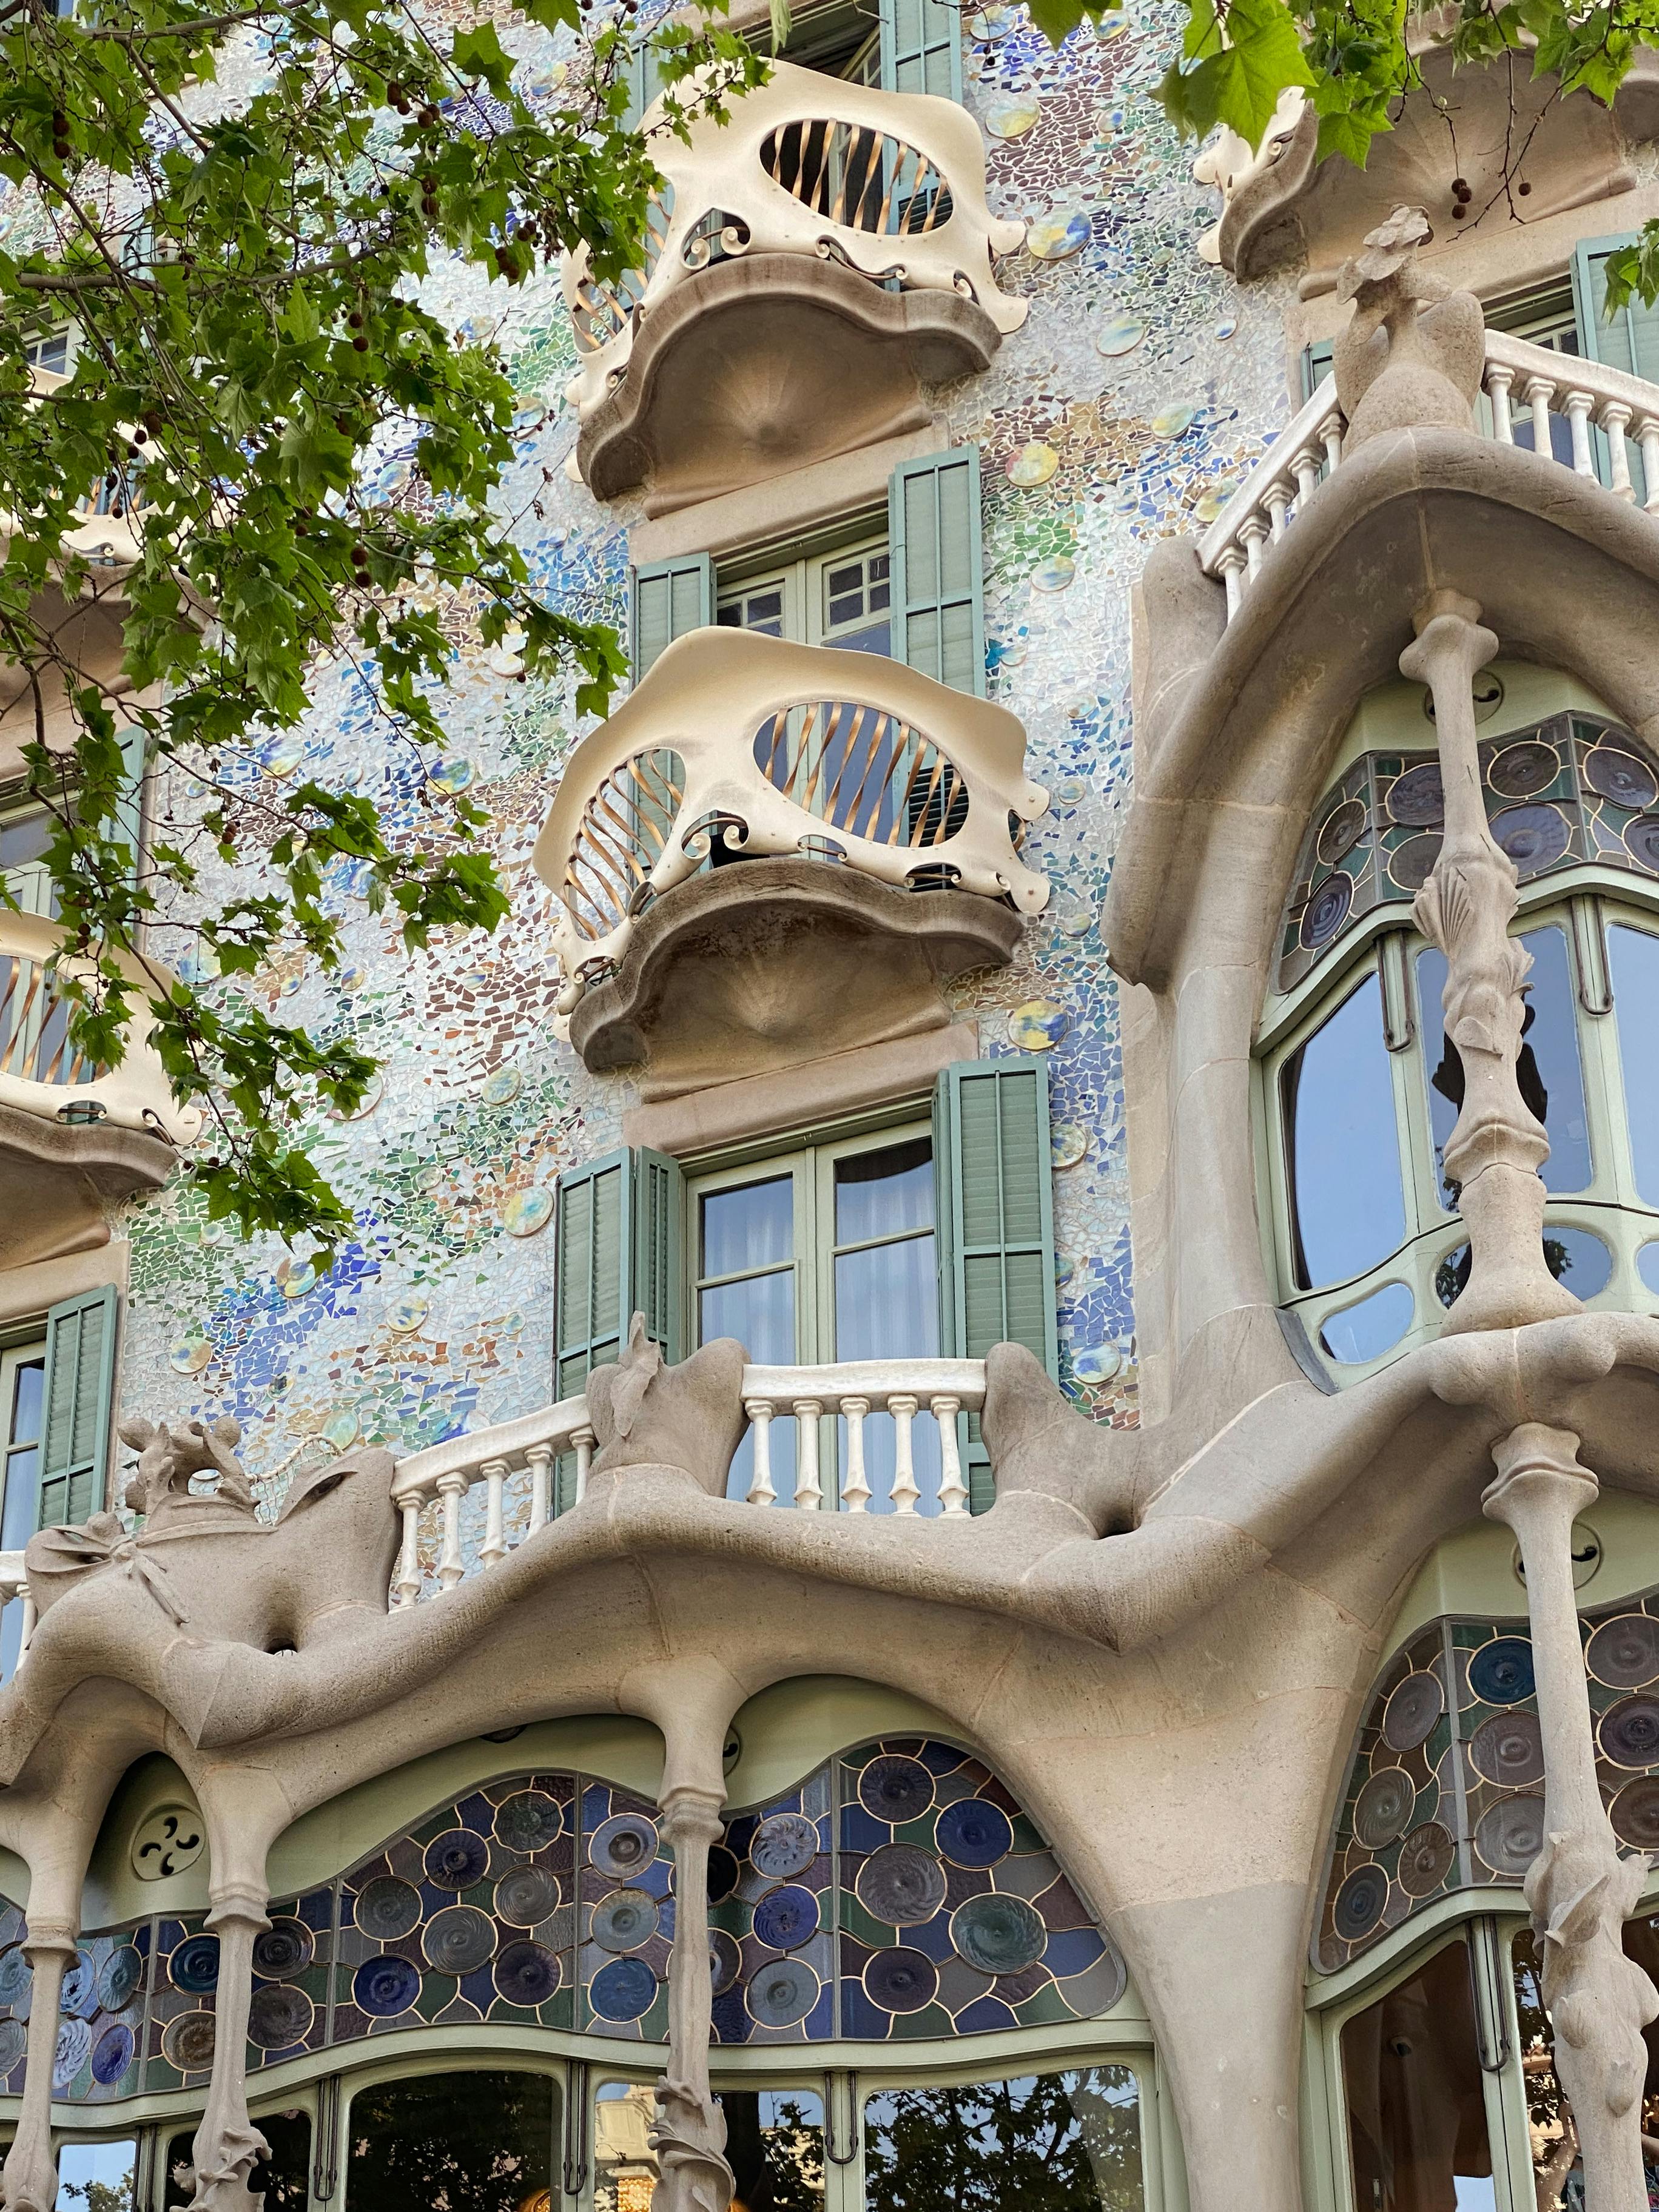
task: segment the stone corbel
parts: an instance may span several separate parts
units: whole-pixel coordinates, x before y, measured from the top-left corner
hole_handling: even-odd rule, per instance
[[[1413,909],[1419,927],[1446,956],[1445,1032],[1461,1056],[1464,1089],[1459,1116],[1444,1151],[1445,1174],[1460,1186],[1458,1208],[1469,1234],[1469,1280],[1442,1324],[1444,1333],[1509,1328],[1577,1311],[1580,1302],[1551,1277],[1541,1249],[1546,1189],[1538,1172],[1550,1150],[1546,1132],[1521,1097],[1516,1072],[1530,957],[1508,930],[1516,906],[1516,870],[1490,833],[1483,799],[1472,692],[1473,678],[1499,650],[1497,635],[1479,624],[1480,607],[1453,592],[1433,593],[1415,615],[1416,640],[1400,657],[1401,675],[1428,685],[1433,697],[1444,799],[1444,831],[1441,851]]]
[[[1492,1448],[1499,1474],[1483,1496],[1484,1513],[1511,1528],[1518,1540],[1526,1582],[1545,1769],[1544,1845],[1525,1879],[1525,1893],[1543,1948],[1543,2002],[1553,2027],[1556,2075],[1571,2104],[1583,2163],[1587,2212],[1626,2212],[1646,2203],[1641,2130],[1647,2055],[1642,2029],[1659,2014],[1659,1992],[1621,1948],[1622,1923],[1636,1908],[1649,1867],[1644,1855],[1621,1857],[1600,1793],[1571,1564],[1571,1525],[1599,1494],[1597,1479],[1577,1461],[1577,1435],[1537,1423],[1524,1423]]]
[[[78,1916],[52,1913],[49,1909],[30,1913],[21,1948],[33,1973],[27,2030],[26,2076],[15,2135],[0,2172],[0,2197],[9,2212],[52,2212],[58,2202],[58,2177],[53,2152],[51,2121],[52,2078],[64,1975],[77,1950]]]
[[[178,2177],[191,2191],[189,2212],[261,2212],[264,2196],[248,2188],[251,2169],[269,2154],[266,2141],[249,2119],[246,2103],[246,2051],[250,2008],[253,1943],[269,1924],[264,1887],[213,1885],[206,1927],[220,1937],[220,1964],[216,2002],[216,2036],[208,2100],[192,2143],[191,2163]]]
[[[711,2095],[708,2062],[712,1999],[712,1973],[707,1899],[708,1853],[720,1834],[724,1790],[684,1784],[665,1790],[661,1803],[662,1829],[674,1852],[676,1920],[669,1969],[671,2050],[668,2072],[658,2081],[656,2114],[648,2137],[659,2161],[659,2175],[653,2193],[652,2212],[728,2212],[736,2185],[724,2153],[726,2133],[724,2114]]]

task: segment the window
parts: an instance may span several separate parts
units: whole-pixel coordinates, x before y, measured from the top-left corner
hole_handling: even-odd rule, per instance
[[[307,2111],[295,2110],[256,2115],[252,2123],[268,2142],[270,2155],[250,2170],[249,2184],[252,2193],[264,2191],[265,2212],[305,2212],[311,2197],[312,2120]],[[172,2134],[166,2145],[163,2212],[177,2212],[192,2203],[195,2191],[180,2181],[180,2173],[191,2166],[194,2129]]]
[[[852,540],[831,550],[783,558],[740,580],[727,569],[720,573],[716,621],[722,627],[740,628],[797,641],[887,655],[890,651],[890,555],[885,532]]]
[[[1416,1972],[1344,2024],[1340,2042],[1355,2212],[1492,2212],[1496,2201],[1486,2089],[1475,2015],[1471,1959],[1462,1938],[1445,1946]]]
[[[872,2095],[864,2105],[865,2199],[867,2212],[993,2212],[1013,2203],[1030,2212],[1141,2212],[1146,2203],[1138,2081],[1132,2068],[1109,2064],[951,2087],[902,2088]]]
[[[23,344],[24,358],[32,370],[58,377],[66,376],[70,372],[74,355],[73,335],[70,326],[65,326],[37,333],[25,339]]]
[[[39,1506],[40,1449],[45,1410],[46,1346],[42,1339],[0,1351],[0,1438],[4,1444],[3,1490],[0,1494],[0,1551],[21,1552],[35,1532]],[[21,1633],[22,1606],[9,1604],[0,1616],[0,1680],[9,1680],[15,1670]]]
[[[0,801],[0,878],[9,897],[27,914],[51,916],[54,910],[51,878],[45,860],[56,825],[56,818],[43,801],[20,796]]]
[[[1543,2007],[1539,1946],[1531,1929],[1522,1929],[1513,1938],[1513,1972],[1520,2044],[1519,2062],[1523,2084],[1537,2212],[1583,2211],[1584,2202],[1583,2172],[1571,2106],[1557,2077],[1553,2061],[1554,2034]],[[1646,2076],[1642,2093],[1641,2123],[1646,2182],[1650,2201],[1659,2196],[1659,2069],[1650,2031]],[[1659,1976],[1659,1917],[1643,1917],[1626,1922],[1623,1931],[1624,1951],[1651,1977]]]
[[[447,2070],[378,2085],[353,2095],[348,2119],[345,2191],[351,2212],[410,2212],[412,2207],[448,2206],[450,2212],[549,2212],[555,2187],[560,2103],[559,2085],[550,2076],[536,2073],[452,2068]]]
[[[133,2203],[132,2190],[137,2148],[135,2140],[114,2142],[59,2142],[56,2147],[59,2185],[58,2203],[68,2212],[128,2212]]]
[[[734,2179],[733,2212],[823,2212],[826,2185],[822,2096],[810,2088],[724,2087],[714,2094],[726,2124],[725,2154]],[[598,2085],[595,2110],[595,2212],[647,2212],[659,2164],[647,2136],[655,2114],[654,2092],[646,2085],[612,2081]]]

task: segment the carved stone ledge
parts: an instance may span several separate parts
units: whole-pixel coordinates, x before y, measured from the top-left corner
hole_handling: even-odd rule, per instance
[[[165,1139],[106,1121],[74,1126],[0,1102],[0,1267],[14,1267],[102,1245],[107,1240],[106,1208],[138,1193],[163,1188],[179,1157],[175,1147]]]
[[[575,459],[582,477],[600,500],[647,483],[647,514],[653,516],[926,426],[932,418],[920,387],[984,371],[1001,343],[997,324],[975,301],[956,292],[918,289],[893,292],[834,260],[773,252],[720,263],[680,287],[642,316],[624,377],[581,425]]]
[[[654,1100],[823,1057],[833,1053],[947,1026],[952,1018],[943,988],[963,971],[1007,964],[1018,942],[1024,919],[1003,902],[963,890],[905,891],[825,860],[784,858],[739,861],[706,872],[665,893],[639,919],[615,975],[589,991],[571,1017],[570,1037],[592,1072],[634,1067],[642,1098]]]

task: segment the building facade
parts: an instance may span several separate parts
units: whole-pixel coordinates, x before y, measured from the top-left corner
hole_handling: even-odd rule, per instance
[[[514,906],[501,931],[408,957],[339,867],[346,967],[273,966],[248,987],[319,1033],[352,1033],[386,1062],[360,1112],[307,1133],[357,1224],[327,1273],[225,1237],[168,1168],[196,1133],[136,1036],[118,1071],[76,1062],[40,966],[52,939],[28,806],[0,798],[0,859],[26,912],[0,915],[0,2097],[4,2202],[351,2212],[917,2212],[1027,2199],[1058,2212],[1630,2212],[1658,2191],[1659,1517],[1652,1472],[1659,1309],[1659,315],[1606,307],[1606,256],[1659,210],[1659,92],[1638,64],[1612,109],[1438,60],[1364,173],[1314,161],[1315,120],[1287,98],[1264,145],[1181,149],[1151,98],[1173,33],[1150,4],[1048,48],[1018,7],[817,0],[727,128],[665,141],[647,265],[620,286],[430,280],[456,325],[497,333],[523,402],[504,510],[547,597],[624,633],[633,686],[597,726],[447,600],[456,661],[440,779],[487,807]],[[422,797],[343,664],[246,775],[351,781],[397,824]],[[542,33],[502,25],[531,98],[553,96],[568,58]],[[134,765],[144,835],[193,796]],[[407,453],[385,449],[375,491],[411,498]],[[252,82],[258,56],[233,52],[214,99]]]

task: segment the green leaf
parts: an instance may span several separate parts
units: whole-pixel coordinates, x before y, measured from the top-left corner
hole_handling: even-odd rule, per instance
[[[1231,0],[1224,21],[1229,44],[1214,59],[1216,66],[1215,111],[1218,119],[1241,135],[1254,148],[1258,148],[1285,90],[1294,86],[1306,86],[1313,81],[1303,52],[1295,20],[1283,0]]]
[[[501,47],[494,23],[487,22],[453,34],[451,58],[458,73],[465,79],[483,78],[496,98],[506,100],[510,94],[513,62]]]

